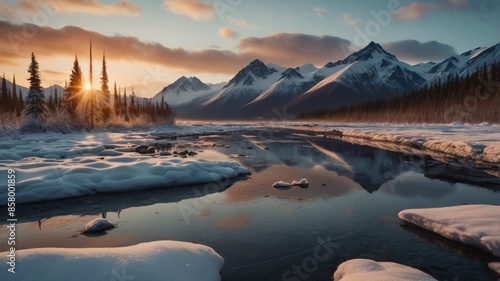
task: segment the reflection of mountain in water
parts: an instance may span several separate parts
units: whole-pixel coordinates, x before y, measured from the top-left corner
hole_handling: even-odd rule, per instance
[[[240,159],[243,164],[251,168],[256,172],[260,172],[271,166],[281,164],[306,168],[311,168],[319,165],[332,172],[343,175],[353,180],[362,186],[366,190],[371,193],[379,189],[382,184],[394,178],[403,171],[413,170],[418,170],[418,166],[405,161],[400,153],[387,151],[367,146],[356,145],[336,140],[317,137],[313,136],[309,137],[288,135],[284,138],[276,138],[280,140],[265,140],[265,149],[256,148],[247,154],[251,157]],[[256,143],[258,138],[246,136],[250,143]]]

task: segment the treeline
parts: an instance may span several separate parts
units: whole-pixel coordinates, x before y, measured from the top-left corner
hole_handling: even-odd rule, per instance
[[[132,92],[127,96],[126,88],[121,93],[121,88],[114,83],[113,94],[111,95],[105,55],[103,55],[100,79],[100,85],[97,89],[93,87],[92,68],[92,56],[89,77],[90,82],[86,83],[76,55],[69,79],[64,88],[63,92],[59,93],[56,86],[54,92],[47,98],[41,83],[39,65],[33,53],[28,70],[29,74],[29,89],[27,97],[23,98],[21,90],[16,83],[14,75],[11,88],[7,87],[7,82],[3,74],[0,90],[0,115],[2,119],[1,128],[5,129],[14,126],[26,130],[40,130],[47,129],[64,131],[74,129],[90,129],[100,127],[158,124],[173,124],[176,115],[164,99],[154,102],[150,99],[137,97],[132,87]]]
[[[352,106],[346,106],[335,109],[326,109],[303,113],[296,117],[300,120],[319,120],[339,122],[382,122],[405,123],[447,123],[456,122],[479,123],[483,122],[500,123],[500,61],[488,66],[484,65],[475,72],[461,77],[456,75],[447,81],[428,86],[404,96],[383,100],[375,100]]]

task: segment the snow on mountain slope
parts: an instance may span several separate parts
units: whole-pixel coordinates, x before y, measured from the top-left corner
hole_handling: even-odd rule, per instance
[[[175,107],[191,102],[195,99],[209,95],[221,89],[223,85],[223,83],[213,85],[209,85],[205,84],[196,77],[188,77],[182,76],[177,80],[173,83],[164,88],[151,99],[155,102],[160,101],[163,96],[165,100],[170,106]]]
[[[475,71],[484,65],[500,60],[500,44],[487,48],[477,48],[449,58],[439,63],[429,62],[416,65],[410,65],[400,61],[393,55],[387,52],[378,44],[371,42],[368,46],[352,54],[343,60],[328,63],[319,69],[310,64],[295,68],[286,68],[273,64],[265,64],[257,59],[244,68],[224,87],[211,95],[207,95],[184,104],[180,107],[196,113],[196,117],[218,119],[222,117],[240,119],[268,118],[273,117],[273,111],[277,110],[281,112],[286,109],[288,113],[296,113],[318,109],[329,108],[336,108],[341,106],[361,103],[367,100],[389,98],[405,94],[430,84],[445,81],[456,75],[464,76]]]
[[[344,60],[325,65],[333,71],[331,75],[325,78],[305,93],[289,104],[290,110],[297,113],[306,110],[313,110],[327,107],[334,108],[345,105],[360,103],[372,99],[387,98],[403,94],[418,88],[427,81],[418,73],[412,70],[411,66],[398,60],[395,56],[387,52],[378,44],[371,42],[368,46],[361,50],[352,54]]]
[[[209,99],[204,102],[198,110],[192,110],[192,114],[188,114],[187,118],[241,118],[240,109],[245,105],[253,100],[266,90],[276,81],[280,78],[281,74],[273,67],[269,67],[259,60],[255,60],[239,71],[223,88],[218,91]]]

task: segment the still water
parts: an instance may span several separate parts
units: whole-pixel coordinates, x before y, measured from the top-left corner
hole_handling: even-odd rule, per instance
[[[222,273],[223,280],[331,280],[336,267],[342,262],[354,258],[368,258],[380,261],[393,261],[418,268],[432,275],[439,280],[496,280],[500,277],[488,269],[487,263],[499,259],[475,249],[463,246],[422,230],[404,225],[396,216],[402,209],[474,204],[500,204],[500,188],[490,185],[483,186],[452,180],[450,174],[428,178],[424,166],[434,159],[425,155],[410,155],[309,135],[296,134],[284,131],[267,133],[247,131],[243,133],[219,136],[207,136],[176,141],[168,150],[195,149],[200,151],[198,157],[211,160],[235,159],[251,170],[251,177],[213,184],[118,194],[102,195],[19,206],[17,237],[19,249],[38,247],[104,247],[123,246],[158,240],[192,241],[212,247],[226,260]],[[119,226],[102,236],[84,236],[79,233],[86,223],[96,217],[105,217]],[[271,186],[275,181],[290,181],[307,178],[310,184],[308,188],[275,189]],[[199,143],[213,143],[213,146],[200,148]],[[0,236],[8,231],[2,224]],[[488,177],[486,173],[478,171],[481,176]],[[3,243],[0,251],[7,250]]]

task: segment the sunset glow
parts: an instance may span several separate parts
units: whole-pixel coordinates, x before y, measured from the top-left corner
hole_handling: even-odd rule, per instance
[[[377,42],[401,60],[412,64],[430,61],[438,61],[480,46],[492,46],[498,39],[500,4],[496,1],[462,1],[440,0],[420,2],[396,1],[401,4],[394,11],[388,9],[388,0],[358,2],[346,1],[285,1],[215,1],[195,0],[185,1],[163,0],[145,1],[123,0],[65,1],[41,0],[25,6],[24,1],[9,0],[0,2],[0,28],[4,44],[0,45],[0,67],[10,81],[14,73],[20,84],[26,85],[26,67],[31,52],[35,51],[40,62],[43,85],[55,84],[62,85],[68,80],[70,67],[76,53],[79,57],[83,72],[88,74],[88,40],[92,37],[96,59],[105,51],[108,59],[110,80],[124,87],[134,87],[138,95],[150,97],[181,76],[196,76],[206,83],[226,82],[240,69],[255,59],[288,67],[294,67],[309,63],[321,68],[326,62],[344,59],[348,54],[365,46],[371,41]],[[456,30],[468,36],[457,36]]]

